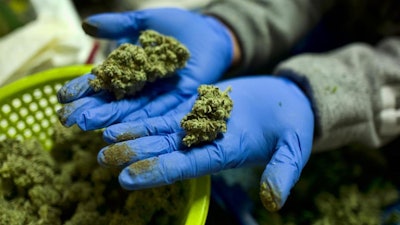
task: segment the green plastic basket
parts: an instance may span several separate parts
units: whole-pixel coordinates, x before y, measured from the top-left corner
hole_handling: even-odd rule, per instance
[[[21,140],[35,137],[41,142],[46,149],[51,149],[53,142],[52,138],[53,132],[53,123],[58,122],[56,112],[61,106],[58,102],[56,95],[57,92],[65,82],[88,72],[92,69],[90,65],[79,65],[52,69],[25,77],[10,84],[0,88],[0,103],[1,107],[0,116],[0,141],[9,138],[13,138]],[[190,195],[187,213],[182,216],[182,224],[189,225],[204,225],[206,220],[209,206],[211,181],[209,175],[195,179],[188,180],[190,187]]]

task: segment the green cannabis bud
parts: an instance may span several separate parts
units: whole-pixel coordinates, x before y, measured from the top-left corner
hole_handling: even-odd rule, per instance
[[[231,91],[230,86],[223,92],[219,90],[219,88],[213,85],[201,85],[198,89],[198,97],[195,102],[191,112],[188,113],[181,121],[181,127],[187,132],[182,142],[188,147],[205,142],[213,141],[219,133],[226,132],[227,128],[226,124],[226,120],[230,117],[230,113],[233,107],[233,102],[227,93]]]
[[[135,45],[127,43],[121,45],[109,54],[105,61],[92,69],[92,73],[97,77],[89,81],[89,83],[95,91],[106,90],[110,91],[118,100],[127,96],[132,96],[143,89],[145,84],[170,75],[177,70],[185,66],[187,61],[190,56],[188,49],[174,38],[169,36],[164,36],[153,30],[147,30],[142,32],[139,38],[140,45]]]

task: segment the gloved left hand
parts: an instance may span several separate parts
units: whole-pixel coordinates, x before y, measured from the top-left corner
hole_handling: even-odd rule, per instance
[[[112,125],[104,131],[104,139],[113,144],[99,151],[98,160],[100,164],[111,167],[122,167],[119,180],[122,187],[131,190],[153,187],[172,183],[178,180],[197,177],[227,169],[256,165],[265,166],[260,185],[260,193],[261,199],[267,209],[275,211],[281,208],[298,178],[310,155],[313,137],[314,117],[309,100],[293,81],[282,78],[264,76],[229,80],[218,84],[221,90],[225,90],[227,86],[231,86],[232,90],[230,94],[233,101],[233,109],[227,123],[227,132],[220,138],[210,143],[188,149],[181,144],[184,132],[180,126],[180,122],[184,115],[190,112],[197,95],[163,116]]]
[[[88,84],[88,80],[94,78],[94,74],[88,74],[73,80],[61,88],[58,94],[59,101],[65,105],[59,113],[60,120],[67,126],[77,124],[84,130],[88,130],[102,128],[117,122],[133,120],[144,117],[161,115],[177,105],[196,92],[197,88],[200,84],[215,83],[231,65],[233,58],[233,42],[227,27],[213,17],[182,9],[172,8],[157,8],[121,13],[108,13],[91,16],[85,20],[83,27],[88,34],[96,37],[116,40],[121,43],[127,41],[135,43],[141,31],[151,29],[165,35],[171,36],[175,38],[187,47],[191,55],[185,67],[177,72],[172,78],[153,83],[136,98],[115,101],[109,96],[103,93],[95,93]],[[144,114],[132,114],[135,110],[146,109]]]

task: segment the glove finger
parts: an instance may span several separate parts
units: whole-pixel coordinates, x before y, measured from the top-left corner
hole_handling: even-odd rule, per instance
[[[149,136],[140,138],[133,140],[117,143],[106,147],[101,150],[98,155],[98,160],[99,164],[109,167],[120,167],[125,166],[138,161],[175,151],[183,147],[181,144],[181,140],[183,137],[183,132],[162,136]]]
[[[88,96],[95,93],[93,89],[89,84],[89,80],[95,78],[95,75],[91,74],[86,74],[82,76],[81,76],[70,81],[62,87],[60,89],[57,93],[57,97],[59,102],[65,104],[63,103],[68,103],[76,100],[83,97]]]
[[[80,129],[86,128],[81,126],[77,122],[80,117],[82,113],[89,109],[94,108],[100,105],[104,104],[109,101],[110,96],[103,92],[99,93],[88,97],[84,97],[72,102],[63,105],[63,107],[57,111],[57,114],[60,121],[64,126],[69,127],[73,125],[74,124],[76,124],[82,128]]]
[[[110,126],[104,130],[103,135],[104,140],[109,143],[113,143],[137,138],[145,136],[166,134],[170,133],[179,132],[182,130],[180,123],[182,119],[190,110],[196,97],[195,96],[190,99],[182,103],[174,109],[169,111],[162,116],[142,119],[132,121],[128,122],[123,122],[116,124]]]
[[[176,181],[186,179],[197,177],[220,171],[223,167],[223,160],[217,152],[215,147],[213,148],[193,148],[187,151],[176,151],[139,161],[131,164],[122,170],[119,176],[120,185],[127,190],[137,190],[145,188],[155,187],[170,184]]]
[[[128,115],[133,112],[139,109],[145,105],[151,100],[151,96],[143,96],[138,98],[123,99],[116,101],[111,101],[103,104],[99,104],[96,106],[91,108],[87,107],[80,115],[76,117],[76,123],[84,130],[92,130],[106,127],[112,124],[120,122]]]
[[[140,95],[128,98],[129,97],[116,101],[111,101],[107,104],[104,104],[94,108],[86,110],[77,120],[84,130],[90,130],[102,128],[121,121],[129,115],[141,109],[158,96],[166,92],[171,84],[169,84],[169,80],[164,83],[157,81],[153,83],[148,84],[148,86],[141,91]],[[164,104],[163,102],[160,104]]]
[[[161,81],[157,81],[151,84],[141,92],[140,96],[127,99],[122,99],[118,101],[114,101],[86,110],[78,117],[76,121],[83,130],[92,130],[106,127],[116,123],[134,121],[151,117],[159,116],[175,107],[189,97],[185,96],[192,96],[188,94],[180,94],[176,91],[167,92],[172,84],[174,79],[168,79]]]
[[[91,16],[87,18],[83,21],[82,26],[83,30],[89,35],[101,38],[116,39],[124,38],[129,37],[136,40],[139,34],[140,30],[144,30],[141,27],[140,12],[115,13],[104,13]]]
[[[122,122],[136,121],[137,120],[154,117],[160,116],[170,111],[176,107],[185,100],[186,100],[190,97],[183,96],[174,92],[170,92],[170,93],[165,94],[153,100],[139,110],[131,113],[122,120]]]
[[[265,208],[272,212],[279,210],[285,203],[290,193],[290,191],[300,177],[301,172],[311,153],[311,147],[305,147],[300,145],[300,140],[297,135],[293,135],[293,137],[289,137],[277,144],[278,148],[267,165],[262,175],[260,185],[260,197]]]
[[[121,123],[110,126],[104,130],[103,135],[104,140],[109,143],[113,143],[118,142],[135,139],[139,137],[154,135],[160,135],[173,133],[182,131],[182,128],[180,126],[180,121],[184,115],[182,114],[170,114],[170,115],[145,119],[140,120],[131,122]]]

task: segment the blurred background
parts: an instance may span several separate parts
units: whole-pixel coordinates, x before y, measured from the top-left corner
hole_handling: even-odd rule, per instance
[[[381,224],[400,224],[400,212],[398,186],[400,185],[398,163],[400,156],[398,149],[400,142],[397,140],[379,151],[363,149],[357,146],[352,146],[336,151],[312,155],[311,159],[283,209],[277,213],[269,213],[262,207],[258,197],[258,182],[262,168],[231,170],[212,175],[212,195],[206,225],[231,225],[282,224],[291,225],[310,224],[348,224],[343,219],[356,220],[355,224],[370,224],[368,223],[358,223],[357,217],[378,213],[384,209],[382,216],[386,222]],[[81,64],[94,64],[102,61],[115,45],[108,41],[92,39],[81,30],[81,21],[89,15],[105,12],[117,12],[163,6],[174,6],[197,11],[214,0],[50,0],[0,0],[0,87],[33,73],[57,67]],[[339,223],[331,222],[339,218]],[[344,217],[338,217],[340,211]]]

